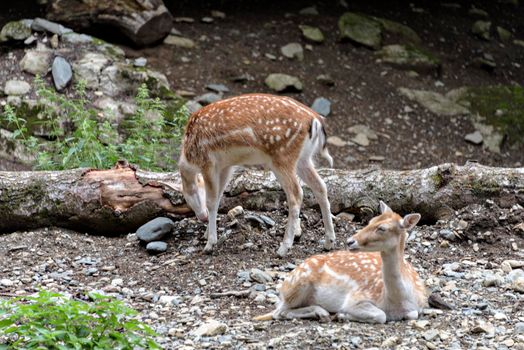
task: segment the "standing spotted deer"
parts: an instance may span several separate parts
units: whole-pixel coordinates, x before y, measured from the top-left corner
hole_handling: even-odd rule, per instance
[[[280,289],[280,302],[276,310],[269,314],[258,316],[256,320],[311,318],[329,319],[330,313],[335,313],[339,319],[373,323],[384,323],[390,320],[417,319],[420,311],[427,305],[427,293],[422,281],[409,263],[404,260],[404,248],[407,231],[415,226],[420,218],[420,214],[409,214],[403,217],[395,213],[385,204],[380,202],[381,215],[373,218],[367,226],[348,239],[349,251],[340,251],[308,258],[285,279]]]
[[[326,232],[324,248],[331,249],[335,246],[335,237],[328,198],[325,184],[316,171],[312,159],[315,154],[319,153],[332,164],[332,159],[326,147],[326,136],[323,124],[323,117],[304,105],[288,97],[265,94],[247,94],[215,102],[194,113],[189,119],[184,136],[179,166],[182,179],[182,190],[186,201],[201,221],[209,221],[206,233],[207,241],[204,251],[210,253],[217,242],[217,229],[216,224],[219,201],[232,173],[232,167],[236,165],[263,165],[272,170],[286,194],[288,206],[288,221],[284,238],[277,252],[278,256],[285,256],[292,246],[294,238],[301,232],[299,215],[303,194],[296,174],[311,188],[320,206]]]

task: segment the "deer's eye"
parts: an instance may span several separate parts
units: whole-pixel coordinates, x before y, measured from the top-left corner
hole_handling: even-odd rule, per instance
[[[380,226],[377,228],[377,232],[380,233],[384,233],[386,231],[386,227],[382,226]]]

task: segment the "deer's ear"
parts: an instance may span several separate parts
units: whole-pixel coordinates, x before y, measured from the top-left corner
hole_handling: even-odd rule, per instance
[[[401,225],[404,229],[409,230],[413,228],[419,221],[421,217],[421,215],[417,213],[413,213],[415,214],[408,214],[405,216],[404,217],[401,222]]]
[[[380,210],[381,214],[388,213],[388,212],[392,212],[391,208],[386,204],[382,201],[380,201]]]

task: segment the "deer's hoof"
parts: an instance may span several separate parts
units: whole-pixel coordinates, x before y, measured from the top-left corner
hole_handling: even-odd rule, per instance
[[[281,245],[279,249],[277,251],[277,255],[280,257],[285,257],[287,255],[289,248],[288,248],[285,246]]]

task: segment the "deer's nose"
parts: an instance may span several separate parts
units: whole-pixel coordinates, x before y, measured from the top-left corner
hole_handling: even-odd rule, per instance
[[[357,249],[358,249],[358,242],[355,240],[351,238],[349,239],[348,239],[347,243],[348,247],[350,250]]]

